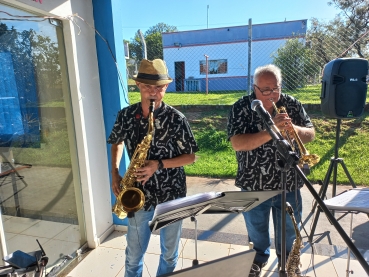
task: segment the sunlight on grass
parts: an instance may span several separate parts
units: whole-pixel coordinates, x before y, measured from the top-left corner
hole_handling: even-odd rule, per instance
[[[219,119],[215,114],[218,113],[226,118],[227,110],[223,109],[207,113],[195,123],[191,124],[196,140],[199,145],[200,151],[196,154],[200,157],[196,163],[185,167],[187,175],[192,176],[197,176],[221,178],[235,178],[237,171],[237,164],[235,153],[227,139],[227,135],[224,123],[221,126]],[[369,160],[367,157],[368,153],[365,149],[369,142],[369,138],[368,134],[369,130],[368,116],[366,113],[362,118],[346,120],[342,121],[338,151],[339,153],[338,157],[344,159],[344,162],[350,174],[356,185],[369,185]],[[326,176],[331,160],[335,153],[335,144],[337,121],[336,119],[328,119],[321,116],[312,118],[316,131],[316,139],[305,145],[310,154],[315,154],[320,156],[320,162],[311,169],[311,173],[307,176],[310,182],[316,183],[319,180],[324,180]],[[344,171],[342,166],[338,163],[337,178],[337,184],[350,184],[349,180]],[[329,181],[332,182],[333,178],[333,173]]]
[[[243,92],[233,92],[210,94],[206,95],[205,93],[198,93],[192,92],[194,93],[174,92],[167,92],[165,95],[164,102],[170,105],[176,106],[183,105],[231,105],[235,102],[241,97],[246,94]],[[136,103],[140,101],[140,94],[137,92],[130,92],[129,95],[130,104]]]
[[[196,163],[185,167],[187,175],[192,176],[214,177],[219,178],[235,178],[237,171],[237,164],[235,153],[227,139],[226,126],[226,121],[229,110],[229,106],[248,93],[237,91],[210,92],[207,96],[204,92],[167,92],[164,99],[167,104],[175,106],[190,106],[213,105],[218,107],[214,109],[195,113],[197,117],[190,124],[199,146],[200,150],[197,154],[199,158]],[[338,153],[338,157],[342,158],[352,178],[357,185],[369,185],[369,163],[367,145],[369,145],[369,119],[367,113],[356,119],[342,119]],[[316,138],[311,142],[305,145],[309,153],[319,155],[321,159],[319,163],[312,168],[310,173],[307,177],[312,182],[325,179],[331,160],[335,153],[335,144],[337,119],[328,119],[322,115],[320,111],[308,111],[316,130]],[[304,104],[313,104],[320,105],[320,97],[321,89],[320,85],[314,85],[287,92],[298,99]],[[350,183],[341,165],[338,163],[337,183],[346,185]],[[129,92],[129,98],[132,104],[140,101],[140,94],[136,92]],[[192,112],[179,108],[186,116]],[[333,175],[329,181],[332,182]]]
[[[166,92],[164,102],[170,105],[176,106],[183,105],[231,105],[243,96],[247,95],[247,91],[210,91],[208,95],[205,94],[205,92]],[[320,97],[321,93],[321,85],[311,85],[291,91],[283,90],[283,92],[290,94],[296,98],[304,104],[319,104],[320,106],[321,101]],[[129,92],[129,99],[131,104],[136,103],[140,101],[140,96],[139,92]],[[367,103],[369,100],[369,95],[367,95]]]

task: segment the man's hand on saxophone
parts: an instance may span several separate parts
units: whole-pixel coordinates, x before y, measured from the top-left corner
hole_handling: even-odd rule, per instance
[[[115,196],[118,196],[121,190],[120,185],[120,181],[121,183],[122,178],[119,173],[118,171],[113,171],[112,174],[112,189]]]
[[[119,173],[119,166],[122,156],[124,144],[123,142],[118,142],[120,143],[112,144],[111,150],[112,168],[112,190],[115,196],[118,196],[121,190],[120,186],[120,182],[122,178]]]
[[[140,168],[136,169],[136,175],[137,181],[143,182],[142,183],[142,185],[146,185],[145,184],[154,174],[158,169],[158,160],[146,160],[145,162],[145,166],[144,166]]]

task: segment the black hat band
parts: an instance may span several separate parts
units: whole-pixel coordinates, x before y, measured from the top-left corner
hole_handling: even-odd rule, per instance
[[[139,79],[158,80],[169,80],[169,78],[167,74],[152,74],[138,73],[137,77],[136,78],[136,79],[140,78]]]

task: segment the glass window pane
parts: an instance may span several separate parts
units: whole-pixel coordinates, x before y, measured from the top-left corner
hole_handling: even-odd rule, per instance
[[[228,62],[227,64],[227,59],[221,59],[217,60],[208,60],[208,74],[226,74],[227,72]],[[206,66],[207,68],[206,62],[205,60],[201,60],[200,63],[200,75],[205,75],[206,73]]]
[[[49,268],[59,262],[61,255],[70,255],[85,242],[82,212],[77,209],[77,201],[80,201],[80,184],[78,178],[78,170],[76,160],[75,139],[71,108],[62,26],[61,22],[44,20],[36,22],[20,20],[0,20],[0,202],[4,225],[7,249],[8,253],[20,250],[27,252],[36,250],[38,247],[35,239],[38,238],[49,259]],[[2,10],[14,15],[30,15],[29,13],[0,4]],[[20,224],[25,227],[19,228]]]

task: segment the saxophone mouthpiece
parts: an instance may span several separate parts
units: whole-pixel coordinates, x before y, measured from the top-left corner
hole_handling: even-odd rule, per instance
[[[154,99],[150,99],[150,103],[149,110],[150,114],[152,112],[154,112],[155,103]]]

